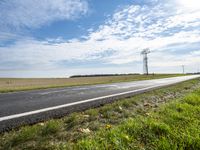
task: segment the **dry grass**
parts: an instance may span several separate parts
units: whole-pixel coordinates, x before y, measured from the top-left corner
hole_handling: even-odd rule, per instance
[[[182,76],[179,74],[158,74],[154,75],[148,75],[150,76],[142,75],[128,75],[116,76],[96,77],[89,77],[69,78],[26,78],[28,79],[22,78],[23,79],[17,78],[0,78],[0,93],[6,92],[10,92],[24,90],[38,89],[51,88],[59,87],[74,86],[82,85],[101,84],[107,83],[122,82],[131,81],[142,80],[153,79],[171,77],[178,76]]]

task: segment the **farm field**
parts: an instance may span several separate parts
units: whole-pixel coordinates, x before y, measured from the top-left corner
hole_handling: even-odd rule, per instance
[[[142,80],[155,79],[171,77],[180,76],[184,76],[181,74],[155,74],[153,75],[128,75],[112,76],[92,77],[88,77],[68,78],[0,78],[0,93],[10,92],[26,90],[40,89],[51,88],[63,87],[72,86],[86,85],[101,84],[111,83],[120,82],[124,82]]]

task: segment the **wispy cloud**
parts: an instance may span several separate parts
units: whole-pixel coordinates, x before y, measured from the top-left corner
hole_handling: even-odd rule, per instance
[[[11,28],[15,30],[19,28],[36,28],[46,24],[49,24],[55,21],[60,20],[72,20],[81,16],[82,15],[86,14],[88,10],[88,5],[87,1],[83,0],[55,0],[57,1],[51,0],[8,0],[4,1],[4,0],[0,2],[0,27],[5,29],[6,28]]]

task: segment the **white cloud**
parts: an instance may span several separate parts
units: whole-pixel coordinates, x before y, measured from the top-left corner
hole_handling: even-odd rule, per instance
[[[4,1],[0,1],[0,25],[1,29],[4,28],[8,27],[9,29],[12,28],[15,30],[22,27],[28,28],[32,28],[39,27],[46,24],[52,23],[53,21],[60,20],[71,20],[76,18],[87,13],[88,9],[88,3],[84,0],[8,0]]]

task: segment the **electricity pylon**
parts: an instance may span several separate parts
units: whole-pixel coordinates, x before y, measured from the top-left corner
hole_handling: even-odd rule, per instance
[[[150,52],[149,48],[145,48],[147,49],[142,50],[141,54],[143,55],[143,73],[147,75],[149,74],[148,69],[148,58],[147,54],[151,53]]]

